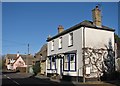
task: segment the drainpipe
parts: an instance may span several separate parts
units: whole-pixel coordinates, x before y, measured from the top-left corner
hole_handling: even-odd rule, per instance
[[[83,83],[85,83],[85,54],[84,50],[85,46],[85,25],[83,28]]]

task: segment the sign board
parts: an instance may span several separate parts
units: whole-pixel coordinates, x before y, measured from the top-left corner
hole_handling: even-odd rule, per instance
[[[90,67],[86,67],[86,74],[90,74]]]

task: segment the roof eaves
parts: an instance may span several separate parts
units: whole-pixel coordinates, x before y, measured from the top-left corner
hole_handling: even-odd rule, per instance
[[[95,27],[97,26],[93,25],[93,22],[86,20],[82,22],[78,24],[77,24],[74,26],[68,29],[67,29],[60,33],[54,36],[53,37],[46,40],[48,42],[58,37],[63,35],[72,31],[80,28],[81,27],[88,27],[94,29],[103,30],[112,31],[116,31],[114,29],[104,26],[103,25],[101,29],[101,27]]]
[[[68,29],[67,29],[64,31],[56,35],[51,38],[46,40],[48,42],[58,37],[70,32],[79,28],[80,27],[84,26],[82,25],[76,25],[72,27]]]

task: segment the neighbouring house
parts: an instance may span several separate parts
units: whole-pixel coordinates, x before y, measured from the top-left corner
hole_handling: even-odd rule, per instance
[[[19,67],[22,67],[27,68],[28,66],[28,68],[32,66],[34,64],[32,63],[34,58],[33,57],[32,55],[27,55],[13,54],[7,54],[5,58],[5,64],[8,70],[15,70]],[[29,70],[28,69],[28,71],[29,71]]]
[[[47,52],[47,44],[45,44],[41,47],[40,51],[35,54],[35,58],[37,58],[35,60],[40,62],[40,74],[42,75],[46,75],[46,66]]]
[[[93,21],[90,21],[86,20],[69,28],[65,30],[64,29],[62,25],[59,25],[58,30],[58,34],[52,37],[49,37],[47,40],[47,76],[55,74],[62,76],[63,79],[72,80],[84,81],[85,79],[89,80],[90,79],[97,79],[105,73],[110,73],[114,71],[115,70],[114,55],[114,32],[115,30],[106,26],[102,25],[101,16],[101,12],[98,6],[96,6],[92,11],[92,13]]]

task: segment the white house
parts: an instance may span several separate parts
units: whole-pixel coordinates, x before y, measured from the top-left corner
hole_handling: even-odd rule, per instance
[[[114,30],[101,24],[101,14],[99,9],[97,5],[96,8],[92,10],[93,18],[93,23],[92,21],[88,21],[86,20],[69,28],[65,30],[64,29],[61,25],[58,28],[58,34],[52,37],[49,37],[47,40],[47,45],[48,49],[47,54],[48,58],[47,59],[47,75],[50,75],[55,73],[59,75],[63,76],[63,78],[72,78],[76,80],[83,78],[89,79],[92,78],[97,78],[101,76],[102,76],[103,72],[110,72],[114,71]]]

